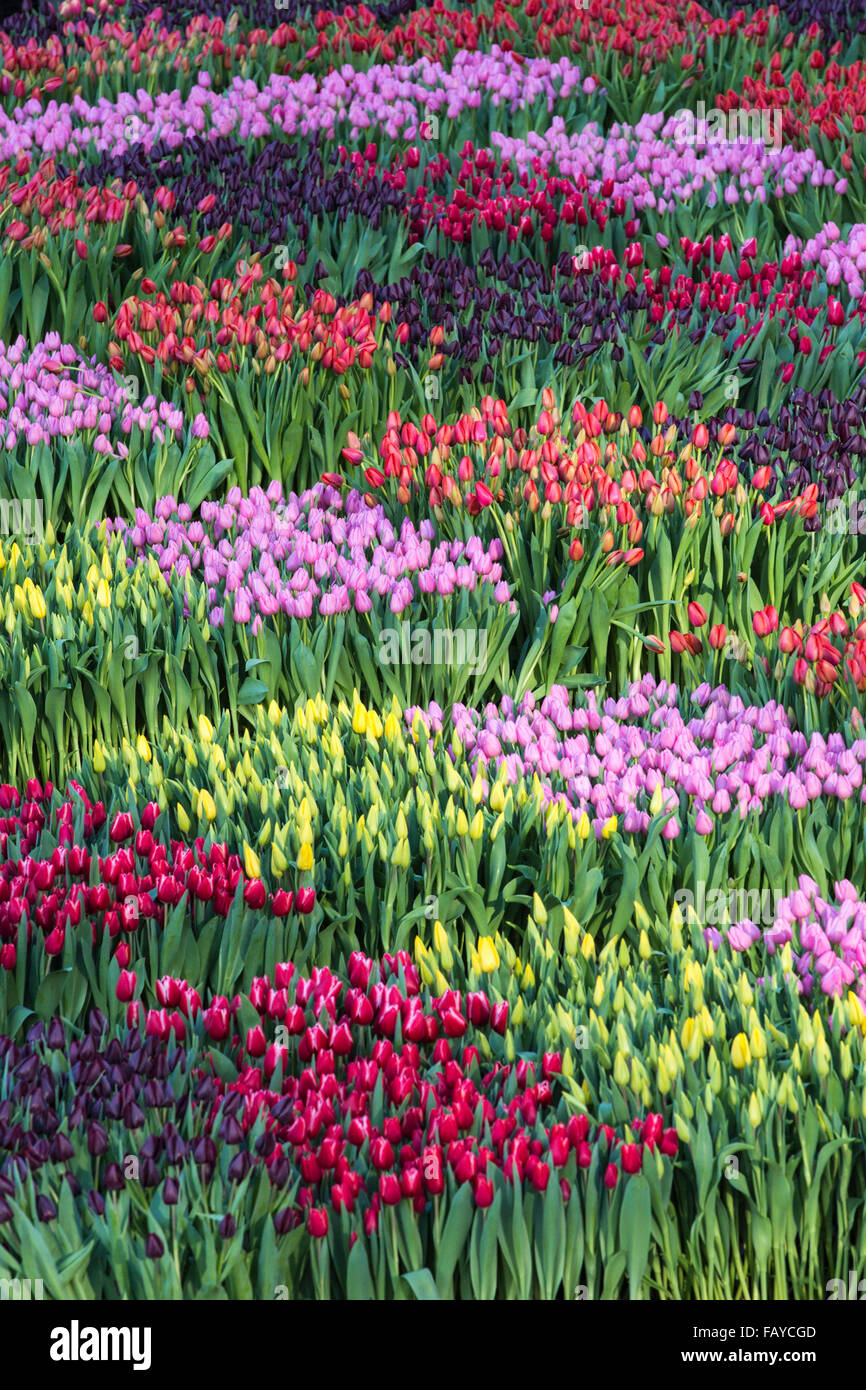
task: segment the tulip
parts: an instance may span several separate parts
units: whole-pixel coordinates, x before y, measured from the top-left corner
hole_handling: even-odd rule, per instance
[[[109,833],[109,837],[113,843],[120,843],[131,838],[134,832],[133,820],[131,815],[127,813],[118,813],[112,822]]]
[[[690,624],[694,627],[700,627],[707,623],[707,614],[705,609],[698,603],[693,601],[688,604],[687,612]]]
[[[137,979],[135,972],[124,969],[120,973],[117,983],[115,992],[118,1000],[123,1003],[129,1002],[132,998],[136,987]]]
[[[745,1033],[741,1032],[734,1037],[731,1046],[731,1057],[732,1065],[740,1071],[750,1064],[751,1057],[748,1038]]]
[[[379,1192],[382,1202],[387,1206],[396,1206],[401,1200],[402,1194],[398,1177],[391,1173],[382,1173],[379,1182]]]
[[[642,1164],[642,1157],[640,1145],[635,1144],[623,1144],[620,1151],[620,1158],[623,1171],[629,1174],[635,1174],[640,1172]]]
[[[311,1206],[307,1214],[306,1225],[308,1233],[315,1239],[323,1239],[328,1235],[329,1223],[327,1208],[316,1208]]]

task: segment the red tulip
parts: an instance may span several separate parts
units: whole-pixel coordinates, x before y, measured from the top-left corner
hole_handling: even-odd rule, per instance
[[[382,1201],[388,1206],[394,1206],[398,1204],[402,1197],[399,1180],[394,1173],[382,1173],[379,1182],[379,1190]]]
[[[490,1024],[491,1030],[501,1036],[507,1031],[509,1006],[507,1002],[502,1002],[493,1005],[491,1011]]]
[[[533,1187],[537,1191],[545,1191],[548,1185],[551,1173],[549,1166],[533,1155],[527,1162],[527,1174]]]
[[[311,887],[302,887],[297,889],[295,897],[295,904],[299,912],[306,915],[312,912],[315,905],[316,896],[315,889]]]
[[[623,1144],[620,1152],[621,1160],[621,1164],[623,1171],[630,1174],[634,1174],[640,1171],[642,1164],[642,1160],[641,1147],[637,1144]]]
[[[166,1009],[158,1010],[151,1009],[147,1012],[145,1034],[149,1037],[156,1037],[163,1040],[167,1038],[171,1030],[168,1015]]]
[[[694,627],[700,627],[707,623],[707,614],[705,609],[698,603],[693,601],[688,604],[687,611],[689,622]]]
[[[65,931],[63,927],[56,927],[44,938],[44,950],[47,955],[54,956],[61,954],[63,950],[65,938]]]
[[[118,813],[112,822],[109,833],[110,838],[113,843],[120,843],[132,837],[134,830],[132,816],[128,813]]]
[[[643,1137],[646,1144],[651,1145],[661,1141],[663,1130],[663,1120],[660,1114],[651,1113],[647,1118],[644,1127]]]
[[[322,1239],[327,1236],[329,1227],[327,1209],[310,1207],[307,1216],[307,1231],[313,1238]]]
[[[243,898],[245,903],[254,910],[258,910],[263,907],[267,897],[267,893],[264,885],[260,879],[251,879],[245,883],[243,891]]]
[[[482,1176],[478,1176],[475,1181],[474,1186],[474,1197],[476,1206],[483,1209],[491,1207],[494,1197],[494,1188],[491,1180]]]
[[[609,1163],[605,1171],[604,1180],[605,1187],[611,1190],[616,1187],[618,1180],[618,1169],[614,1163]]]
[[[661,1141],[660,1147],[662,1153],[672,1157],[676,1155],[678,1147],[678,1136],[675,1127],[665,1131]]]
[[[120,973],[116,987],[116,997],[121,1002],[128,1003],[132,998],[135,990],[137,979],[135,972],[124,969]]]
[[[217,1042],[223,1041],[227,1038],[229,1031],[229,1016],[227,1008],[218,1008],[213,1006],[204,1011],[203,1018],[205,1028],[210,1038]]]
[[[370,1157],[374,1167],[381,1172],[391,1169],[394,1165],[395,1159],[393,1148],[387,1139],[380,1137],[373,1140],[370,1146]]]

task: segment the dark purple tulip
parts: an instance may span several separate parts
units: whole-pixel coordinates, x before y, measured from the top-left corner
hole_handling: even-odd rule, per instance
[[[103,1216],[105,1211],[105,1201],[101,1194],[95,1190],[90,1190],[87,1194],[87,1202],[93,1212],[96,1216]]]
[[[40,1222],[47,1223],[57,1218],[57,1208],[54,1202],[48,1197],[44,1195],[39,1195],[36,1200],[36,1206],[37,1216]]]
[[[87,1135],[87,1149],[91,1157],[97,1157],[104,1153],[108,1146],[108,1137],[103,1127],[95,1121],[88,1126]]]
[[[120,1191],[125,1187],[126,1183],[123,1171],[120,1165],[116,1163],[109,1163],[106,1168],[102,1180],[102,1186],[105,1191]]]

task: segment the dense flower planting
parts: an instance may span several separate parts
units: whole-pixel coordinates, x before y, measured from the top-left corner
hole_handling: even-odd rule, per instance
[[[231,0],[28,0],[0,25],[0,1278],[40,1278],[52,1299],[819,1299],[866,1251],[866,853],[866,507],[866,22],[851,0],[745,7],[722,0],[482,0],[482,4]]]

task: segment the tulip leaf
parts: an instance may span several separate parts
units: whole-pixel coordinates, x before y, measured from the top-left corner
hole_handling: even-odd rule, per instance
[[[646,1178],[640,1173],[628,1177],[620,1214],[620,1239],[627,1253],[628,1262],[629,1294],[631,1299],[637,1299],[648,1261],[652,1219],[652,1204],[650,1187]]]
[[[363,1242],[358,1240],[349,1253],[347,1264],[347,1299],[353,1301],[374,1301],[375,1295],[367,1252]],[[403,1277],[411,1281],[414,1275],[404,1275]],[[427,1271],[415,1272],[422,1273]]]
[[[426,1267],[406,1273],[401,1276],[410,1286],[415,1296],[418,1301],[441,1301],[441,1296],[435,1280],[430,1270]]]
[[[474,1207],[472,1190],[470,1184],[463,1184],[451,1201],[450,1208],[437,1251],[436,1272],[436,1284],[441,1298],[451,1298],[454,1271],[464,1248],[472,1224]]]
[[[51,1019],[59,1010],[60,1004],[74,974],[72,967],[65,967],[45,975],[37,989],[35,1003],[35,1013],[44,1021]]]

